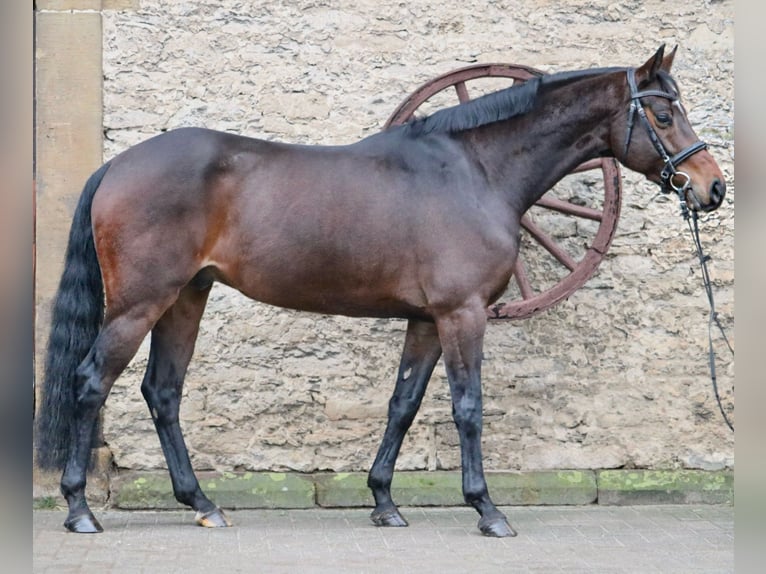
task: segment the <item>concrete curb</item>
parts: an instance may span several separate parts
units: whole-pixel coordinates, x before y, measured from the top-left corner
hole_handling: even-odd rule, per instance
[[[591,471],[573,471],[531,472],[488,472],[486,478],[494,501],[501,505],[575,505],[596,502],[596,474]],[[392,495],[400,506],[454,506],[464,504],[462,493],[462,477],[458,471],[411,471],[395,473],[392,485]],[[366,483],[367,473],[339,473],[314,476],[318,505],[325,507],[352,506],[369,506],[375,504]]]
[[[197,472],[197,476],[201,487],[212,500],[221,507],[237,509],[278,508],[293,509],[315,507],[315,487],[310,475],[302,475],[295,473],[251,472],[235,473]],[[112,482],[110,504],[115,507],[123,509],[177,509],[186,508],[175,500],[168,472],[161,471],[120,473]]]
[[[733,504],[734,476],[733,471],[719,471],[713,472],[698,470],[604,470],[598,472],[599,503],[603,505],[674,504]]]
[[[661,504],[720,504],[733,502],[733,471],[671,470],[567,470],[561,471],[487,472],[487,481],[494,501],[499,505],[583,505],[596,503],[608,505]],[[319,473],[313,474],[253,472],[224,473],[200,472],[198,476],[202,488],[220,507],[238,509],[338,507],[370,507],[375,504],[366,483],[367,473]],[[402,506],[455,506],[464,504],[461,491],[461,475],[459,471],[411,471],[395,473],[392,485],[393,498]],[[112,478],[109,505],[122,509],[174,509],[183,508],[173,497],[170,479],[166,471],[137,471],[118,474]]]

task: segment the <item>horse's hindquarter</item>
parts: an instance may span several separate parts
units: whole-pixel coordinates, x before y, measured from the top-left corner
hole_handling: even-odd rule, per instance
[[[382,134],[354,146],[332,147],[285,145],[199,130],[190,131],[185,139],[176,136],[175,154],[183,159],[175,165],[157,165],[156,153],[134,158],[152,168],[133,166],[136,179],[155,179],[129,185],[145,216],[130,219],[124,226],[142,228],[155,244],[152,265],[177,274],[177,282],[189,281],[201,268],[210,267],[216,278],[254,299],[279,306],[326,313],[374,316],[430,316],[433,305],[456,305],[473,294],[489,298],[495,283],[507,281],[511,269],[506,268],[513,241],[499,224],[497,209],[478,200],[475,177],[453,157],[446,161],[409,144],[386,142]]]

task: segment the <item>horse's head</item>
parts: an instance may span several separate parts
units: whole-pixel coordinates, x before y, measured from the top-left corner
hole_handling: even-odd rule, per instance
[[[696,211],[713,211],[720,206],[724,198],[726,186],[722,172],[703,142],[699,140],[689,121],[681,101],[678,86],[669,74],[676,50],[664,56],[664,44],[643,66],[626,71],[627,101],[624,114],[617,114],[614,127],[612,145],[620,162],[629,168],[645,175],[649,180],[659,184],[664,192],[674,191],[682,197],[689,209]]]

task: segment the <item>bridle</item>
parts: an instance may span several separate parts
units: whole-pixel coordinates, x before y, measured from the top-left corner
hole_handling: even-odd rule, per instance
[[[660,90],[638,90],[635,75],[635,69],[627,69],[627,79],[630,90],[630,96],[631,100],[628,118],[628,124],[623,153],[623,158],[627,155],[637,114],[646,130],[650,140],[665,164],[660,174],[660,186],[663,193],[674,191],[685,201],[683,196],[691,184],[690,176],[686,173],[677,169],[680,164],[694,154],[707,148],[707,143],[700,141],[696,142],[677,153],[671,157],[666,149],[648,118],[644,107],[641,98],[651,96],[662,97],[674,102],[678,100],[678,95]]]
[[[709,350],[708,355],[713,391],[720,411],[728,427],[734,432],[734,427],[723,407],[718,389],[715,365],[715,354],[713,348],[712,328],[714,324],[718,327],[729,350],[733,355],[734,351],[719,320],[713,298],[712,283],[706,266],[711,257],[703,252],[699,236],[698,216],[696,211],[689,212],[687,207],[685,193],[691,185],[690,176],[676,167],[694,154],[707,148],[707,144],[701,141],[697,141],[671,157],[647,117],[641,98],[649,96],[662,97],[674,102],[679,98],[672,93],[659,90],[638,90],[635,78],[635,70],[631,68],[627,72],[627,79],[631,94],[631,99],[623,157],[627,154],[637,114],[645,128],[650,140],[665,164],[660,174],[662,193],[676,192],[680,200],[681,214],[688,223],[692,235],[702,271],[702,279],[710,307],[708,330],[709,340]]]

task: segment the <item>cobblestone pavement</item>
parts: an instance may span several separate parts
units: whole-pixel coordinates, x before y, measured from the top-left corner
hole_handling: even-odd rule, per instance
[[[162,574],[180,572],[317,573],[482,573],[486,572],[527,573],[726,573],[734,571],[734,507],[729,505],[593,506],[560,507],[507,507],[503,509],[520,535],[512,539],[483,538],[476,527],[478,515],[469,508],[403,508],[410,528],[376,528],[369,522],[369,509],[257,510],[228,511],[235,527],[211,530],[194,526],[192,511],[103,511],[96,513],[106,532],[98,535],[74,535],[63,530],[63,511],[34,510],[34,573],[114,572]]]

